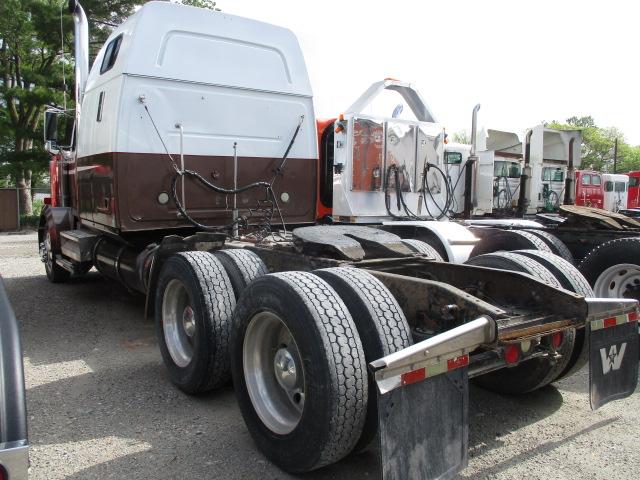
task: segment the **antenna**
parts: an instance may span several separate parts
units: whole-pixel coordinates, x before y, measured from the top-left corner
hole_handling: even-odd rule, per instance
[[[65,59],[64,42],[63,19],[63,5],[61,2],[60,11],[60,26],[61,42],[62,60],[63,94],[63,108],[65,112],[67,109],[67,89],[65,71]]]

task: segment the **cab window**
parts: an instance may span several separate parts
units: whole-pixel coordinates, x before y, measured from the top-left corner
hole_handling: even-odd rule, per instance
[[[494,161],[494,176],[497,177],[518,178],[521,176],[520,165],[518,162],[498,161]]]
[[[615,191],[618,192],[625,192],[626,190],[626,183],[624,182],[615,182]]]
[[[614,187],[613,183],[615,182],[610,181],[606,181],[605,184],[604,188],[606,192],[612,192]]]
[[[458,152],[446,151],[444,154],[444,163],[447,164],[461,164],[462,162],[462,153]]]
[[[598,175],[594,175],[592,178],[592,184],[595,185],[600,186],[601,184],[601,177]]]
[[[640,183],[640,177],[630,177],[629,183],[629,187],[638,187]]]
[[[588,186],[591,185],[591,181],[592,179],[591,175],[583,175],[582,178],[582,185]]]
[[[549,181],[560,182],[564,181],[564,173],[561,169],[553,167],[544,167],[542,173],[542,181]]]
[[[100,70],[100,74],[104,73],[111,69],[115,63],[120,47],[122,40],[123,35],[121,34],[115,38],[107,45],[104,56],[101,66]]]

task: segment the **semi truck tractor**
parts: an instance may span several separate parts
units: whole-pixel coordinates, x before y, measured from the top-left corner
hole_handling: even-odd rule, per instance
[[[452,195],[444,165],[444,130],[418,92],[410,84],[391,79],[377,82],[335,119],[316,121],[305,61],[295,36],[287,29],[223,13],[163,2],[148,2],[113,32],[89,66],[87,18],[79,2],[69,2],[75,23],[75,110],[49,109],[46,115],[47,148],[52,153],[52,198],[42,215],[38,232],[41,255],[49,280],[59,283],[94,269],[145,299],[147,315],[154,318],[167,375],[176,387],[191,394],[217,389],[232,379],[241,414],[258,450],[286,472],[308,472],[374,445],[384,479],[452,478],[467,463],[469,379],[494,391],[524,395],[590,365],[590,404],[595,408],[633,393],[638,377],[637,300],[622,298],[597,298],[574,266],[545,251],[506,252],[469,257],[481,239],[463,224],[445,219]],[[414,121],[364,113],[367,106],[383,91],[396,92],[414,113]],[[61,135],[65,118],[73,126],[70,140]]]

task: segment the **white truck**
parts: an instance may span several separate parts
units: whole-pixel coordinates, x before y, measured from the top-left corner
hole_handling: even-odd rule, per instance
[[[450,478],[466,465],[468,440],[468,378],[496,391],[525,394],[590,364],[590,398],[593,409],[634,392],[638,378],[637,301],[628,299],[597,299],[574,267],[545,252],[495,253],[468,259],[479,240],[464,224],[434,220],[452,199],[443,165],[444,133],[431,111],[411,84],[389,79],[373,84],[342,116],[327,122],[315,122],[311,90],[302,54],[295,36],[287,29],[222,13],[161,2],[149,2],[113,32],[89,69],[87,20],[80,4],[69,2],[75,21],[76,86],[75,139],[67,144],[56,135],[56,120],[71,113],[51,110],[46,114],[46,146],[52,154],[52,198],[41,219],[39,234],[41,256],[50,281],[61,282],[94,268],[146,298],[147,313],[155,317],[159,345],[169,378],[181,390],[193,394],[221,387],[232,378],[238,403],[249,432],[264,455],[287,472],[305,472],[328,465],[377,441],[383,479]],[[363,114],[364,108],[382,91],[398,92],[417,117],[412,121]],[[625,348],[612,371],[605,354]]]

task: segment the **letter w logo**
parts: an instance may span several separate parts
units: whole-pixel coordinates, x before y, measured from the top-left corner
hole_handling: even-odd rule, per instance
[[[601,348],[600,353],[602,362],[603,374],[606,375],[612,370],[616,371],[620,368],[626,348],[626,342],[621,345],[619,352],[615,344],[610,347],[608,354],[605,348]]]

